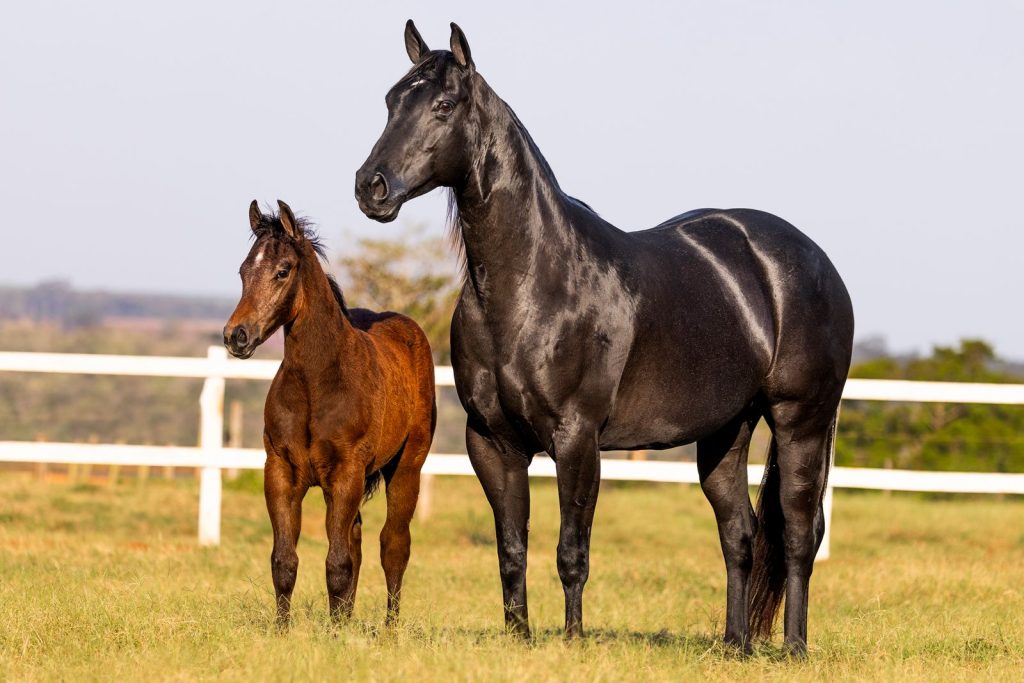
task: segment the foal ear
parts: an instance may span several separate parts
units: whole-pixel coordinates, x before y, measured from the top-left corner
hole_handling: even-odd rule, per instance
[[[262,222],[263,217],[260,211],[257,200],[254,199],[251,203],[249,209],[249,220],[251,229],[255,232]]]
[[[406,24],[404,37],[406,50],[409,57],[414,64],[418,62],[429,53],[429,49],[416,28],[413,21],[409,19]]]
[[[451,24],[452,32],[450,42],[451,51],[459,65],[465,68],[472,70],[474,66],[468,42],[464,33],[458,25],[453,22]]]
[[[278,200],[279,212],[279,218],[285,232],[290,238],[298,240],[302,236],[301,232],[298,228],[296,219],[291,209],[285,202]]]

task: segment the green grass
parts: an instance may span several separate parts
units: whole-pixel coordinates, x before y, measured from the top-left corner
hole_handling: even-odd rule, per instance
[[[535,642],[530,646],[505,638],[500,629],[500,596],[491,517],[476,480],[437,478],[432,520],[416,524],[400,627],[383,630],[385,595],[375,539],[385,511],[381,494],[364,508],[364,562],[354,620],[338,628],[328,620],[323,570],[326,547],[321,496],[314,489],[306,501],[293,629],[281,635],[273,626],[269,525],[259,489],[246,479],[225,491],[222,547],[200,550],[195,543],[196,486],[187,482],[127,481],[112,487],[35,482],[26,476],[5,474],[0,482],[0,678],[8,680],[195,680],[505,680],[509,681],[752,680],[993,680],[1021,680],[1024,662],[1024,501],[989,498],[924,499],[918,496],[836,493],[832,559],[818,566],[812,585],[809,660],[789,661],[779,655],[780,636],[745,659],[718,645],[724,612],[724,573],[711,511],[697,488],[674,485],[607,485],[603,489],[593,536],[592,571],[585,598],[586,639],[570,644],[561,639],[562,595],[555,568],[558,506],[552,481],[534,482],[529,584]]]

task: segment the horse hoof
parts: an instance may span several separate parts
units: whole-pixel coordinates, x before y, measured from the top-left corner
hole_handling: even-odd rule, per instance
[[[727,636],[724,639],[724,643],[726,647],[744,656],[748,656],[753,654],[753,649],[752,644],[749,639],[744,639]]]
[[[526,642],[532,642],[532,633],[528,627],[516,626],[511,626],[506,628],[506,634],[512,638]]]
[[[582,627],[578,625],[570,626],[565,628],[565,639],[568,641],[573,641],[581,639],[584,635]]]

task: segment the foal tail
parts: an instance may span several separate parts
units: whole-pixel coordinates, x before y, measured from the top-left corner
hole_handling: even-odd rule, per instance
[[[763,479],[760,488],[756,512],[757,522],[753,551],[753,562],[750,587],[750,606],[749,613],[751,638],[768,639],[785,592],[787,574],[785,564],[783,537],[784,522],[781,508],[777,442],[774,435],[771,440]],[[825,485],[834,458],[835,438],[838,416],[838,411],[829,428],[825,451]],[[815,526],[817,538],[816,552],[824,522],[823,516]],[[817,514],[822,515],[822,500],[819,499]],[[822,497],[826,488],[823,484]]]
[[[364,494],[362,499],[364,503],[370,499],[374,494],[382,481],[384,477],[384,473],[381,469],[367,476],[364,483]]]

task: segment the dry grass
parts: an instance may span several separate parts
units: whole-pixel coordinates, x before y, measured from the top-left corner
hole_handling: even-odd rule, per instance
[[[365,511],[364,565],[354,621],[336,629],[328,620],[322,567],[326,549],[321,500],[314,490],[307,501],[293,629],[281,635],[273,627],[269,524],[255,481],[245,482],[224,493],[224,546],[206,551],[195,546],[196,488],[188,482],[127,482],[113,486],[42,483],[7,473],[0,485],[0,676],[8,680],[72,679],[247,680],[294,679],[580,681],[781,679],[786,680],[1021,680],[1024,661],[1024,501],[987,498],[926,499],[915,496],[837,493],[832,560],[819,566],[812,583],[811,656],[805,663],[781,659],[777,639],[743,659],[717,644],[724,610],[724,574],[711,512],[697,488],[674,485],[617,485],[604,487],[595,526],[591,578],[586,595],[585,621],[590,633],[581,643],[566,643],[560,638],[561,592],[555,569],[557,506],[551,481],[535,482],[530,561],[531,615],[537,638],[531,646],[509,640],[500,632],[500,595],[490,513],[475,480],[438,478],[434,495],[436,514],[429,523],[416,525],[401,626],[383,631],[384,591],[373,531],[382,523],[383,500],[371,500]]]

